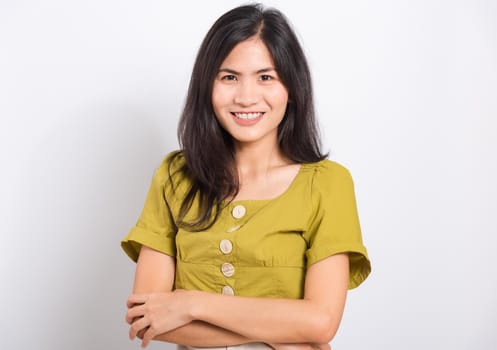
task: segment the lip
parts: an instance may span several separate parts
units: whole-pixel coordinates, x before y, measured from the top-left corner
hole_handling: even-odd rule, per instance
[[[235,122],[240,125],[244,126],[248,126],[253,125],[257,123],[264,117],[265,113],[266,112],[231,112],[232,117]]]

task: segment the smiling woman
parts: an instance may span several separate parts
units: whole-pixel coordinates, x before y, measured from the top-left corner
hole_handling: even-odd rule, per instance
[[[181,348],[198,347],[221,347],[293,349],[328,348],[340,324],[348,289],[358,287],[370,274],[370,263],[362,239],[356,206],[353,182],[348,170],[322,153],[314,116],[310,74],[304,54],[293,31],[281,12],[258,5],[239,6],[221,16],[207,33],[197,56],[179,129],[181,149],[168,155],[155,173],[141,217],[122,242],[123,249],[137,264],[133,293],[129,298],[126,318],[130,325],[130,338],[141,337],[145,347],[152,339],[181,344]]]
[[[285,114],[288,98],[288,91],[279,78],[269,51],[263,41],[256,35],[235,46],[223,62],[214,83],[212,97],[212,101],[214,112],[219,122],[226,131],[236,140],[235,147],[242,148],[244,143],[267,142],[270,147],[277,144],[277,129]]]

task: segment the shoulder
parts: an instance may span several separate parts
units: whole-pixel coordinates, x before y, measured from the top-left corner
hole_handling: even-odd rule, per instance
[[[160,164],[156,170],[155,176],[165,180],[166,179],[179,174],[183,171],[183,169],[185,162],[184,156],[182,151],[177,150],[169,153],[165,156]]]
[[[311,170],[313,187],[328,187],[341,184],[343,185],[348,183],[352,184],[353,182],[351,174],[347,167],[335,161],[327,159],[318,162],[305,164],[305,167]]]
[[[153,178],[153,183],[162,189],[167,197],[171,200],[174,198],[183,196],[188,189],[190,185],[189,179],[185,172],[185,160],[182,151],[178,150],[171,152],[164,157],[162,161],[156,169]]]
[[[332,201],[345,201],[351,199],[355,196],[355,192],[353,179],[349,170],[347,167],[335,161],[326,159],[318,162],[305,165],[311,169],[310,186],[310,192],[312,201],[318,205],[322,202],[330,203]]]

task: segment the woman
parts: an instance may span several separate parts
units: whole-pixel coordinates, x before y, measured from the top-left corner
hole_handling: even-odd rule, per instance
[[[209,31],[201,46],[194,66],[186,103],[179,126],[179,136],[182,150],[168,155],[155,174],[140,218],[122,243],[122,247],[137,264],[133,293],[129,298],[126,318],[130,326],[130,338],[140,337],[144,347],[153,339],[180,344],[184,347],[221,347],[237,345],[254,348],[291,348],[327,347],[337,330],[344,307],[347,289],[357,287],[370,273],[370,264],[361,237],[352,180],[347,170],[321,153],[314,115],[310,74],[305,57],[296,37],[285,18],[279,11],[255,5],[237,7],[221,16]]]

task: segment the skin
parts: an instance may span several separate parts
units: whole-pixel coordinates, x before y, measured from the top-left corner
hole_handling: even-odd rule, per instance
[[[212,102],[217,119],[223,127],[234,138],[237,163],[241,185],[240,191],[235,199],[269,199],[274,197],[285,190],[298,172],[300,165],[294,164],[282,155],[277,144],[277,129],[283,118],[288,101],[288,91],[279,78],[269,51],[262,41],[256,36],[237,45],[229,54],[221,65],[213,86]],[[237,112],[262,112],[263,116],[256,124],[248,126],[239,124],[233,114]]]
[[[200,291],[172,290],[174,281],[175,259],[147,247],[142,247],[137,264],[133,293],[128,299],[126,320],[130,325],[130,339],[141,338],[143,348],[153,339],[194,346],[226,346],[254,342],[263,342],[279,350],[329,349],[329,343],[335,335],[342,317],[348,286],[349,260],[346,254],[333,255],[314,264],[307,269],[303,299],[254,298],[237,296],[230,296]],[[241,187],[236,199],[271,199],[283,193],[294,179],[300,167],[284,157],[278,147],[277,138],[277,127],[283,118],[288,100],[288,92],[279,79],[269,52],[260,39],[255,36],[237,45],[223,62],[214,84],[212,99],[214,110],[221,125],[232,135],[235,144],[236,158]],[[249,125],[236,119],[235,113],[242,112],[264,113],[258,121]]]
[[[277,128],[283,118],[288,101],[288,91],[279,78],[272,59],[267,48],[259,38],[255,37],[238,44],[225,59],[214,82],[212,96],[212,103],[216,117],[225,130],[233,137],[237,146],[244,147],[256,144],[262,144],[276,146]],[[248,127],[237,123],[237,118],[232,115],[237,112],[264,112],[263,118],[256,124]]]

